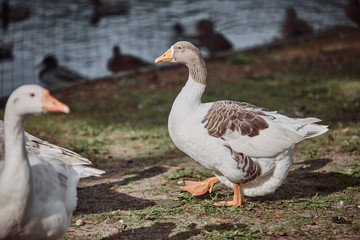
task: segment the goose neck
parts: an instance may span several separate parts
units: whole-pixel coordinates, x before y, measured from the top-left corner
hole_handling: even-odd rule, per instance
[[[24,117],[17,115],[6,109],[5,111],[4,128],[5,138],[4,142],[5,148],[5,157],[4,166],[0,175],[0,195],[9,197],[10,198],[4,201],[17,201],[23,202],[22,206],[25,205],[31,191],[31,174],[30,165],[26,154],[24,134]],[[8,194],[13,192],[17,192],[22,194]]]
[[[5,111],[4,128],[5,139],[4,143],[5,147],[5,160],[11,161],[9,160],[14,157],[17,156],[22,158],[26,157],[25,151],[24,132],[24,121],[23,117],[19,116],[14,115],[16,114],[9,113],[9,111]],[[11,162],[13,161],[12,159]]]
[[[197,106],[201,104],[201,98],[205,90],[206,86],[206,85],[201,84],[196,81],[192,78],[190,74],[189,73],[189,77],[185,85],[182,89],[180,93],[175,101],[177,103],[184,106],[189,106],[189,107],[193,106]]]
[[[206,85],[207,81],[207,72],[206,65],[204,59],[200,57],[200,58],[195,61],[190,62],[186,64],[189,70],[189,74],[192,79],[198,83],[204,85]]]

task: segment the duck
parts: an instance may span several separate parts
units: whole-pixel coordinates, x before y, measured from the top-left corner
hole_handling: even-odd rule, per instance
[[[0,162],[0,214],[7,217],[0,218],[0,239],[63,239],[66,230],[71,222],[72,214],[75,209],[77,200],[76,188],[80,177],[85,176],[100,176],[104,171],[90,167],[88,172],[85,166],[92,162],[70,151],[48,143],[24,132],[24,122],[30,116],[50,112],[56,112],[69,113],[69,107],[52,96],[48,90],[36,85],[23,85],[13,91],[9,97],[5,107],[2,136],[5,151],[1,151],[3,155]]]
[[[286,17],[284,22],[282,26],[281,33],[284,39],[291,39],[304,36],[309,36],[313,34],[313,30],[312,28],[305,20],[298,18],[296,11],[293,7],[288,7],[286,10]]]
[[[171,42],[186,41],[188,41],[192,43],[196,46],[199,46],[199,39],[197,34],[187,33],[185,31],[184,26],[180,23],[176,23],[172,26],[173,32],[173,34],[171,38]]]
[[[201,19],[197,24],[196,30],[199,38],[200,46],[207,48],[210,53],[210,57],[215,57],[218,52],[231,50],[233,47],[231,42],[224,36],[220,33],[216,32],[214,29],[214,24],[212,21],[205,19]]]
[[[0,13],[1,17],[3,32],[3,33],[7,33],[6,32],[8,28],[10,18],[9,14],[10,12],[10,8],[8,2],[8,0],[3,0],[3,2],[1,4],[1,9]]]
[[[92,1],[94,8],[94,12],[99,16],[106,16],[115,15],[128,14],[130,6],[129,6],[128,2],[124,1],[110,1],[104,2],[100,0],[92,0]]]
[[[11,59],[13,58],[13,44],[11,43],[1,42],[0,40],[0,60]]]
[[[43,68],[39,71],[39,77],[40,81],[44,84],[46,88],[51,89],[49,90],[68,86],[77,83],[81,83],[89,80],[89,79],[63,66],[59,66],[58,61],[55,55],[46,55],[43,59],[39,66]]]
[[[149,66],[150,64],[134,56],[121,54],[121,51],[119,46],[114,44],[113,49],[113,56],[108,60],[107,65],[108,70],[114,73],[121,71],[135,69],[140,67]]]
[[[174,101],[168,119],[168,128],[169,134],[175,146],[212,172],[215,176],[202,181],[186,181],[182,189],[196,196],[211,192],[214,185],[220,182],[234,189],[234,195],[232,200],[214,202],[214,205],[242,206],[243,196],[256,197],[273,193],[284,182],[292,162],[292,155],[297,144],[305,139],[316,137],[328,131],[328,126],[316,124],[320,119],[311,117],[307,118],[291,118],[274,111],[259,107],[249,103],[227,100],[222,100],[214,102],[202,103],[201,98],[205,90],[207,82],[207,71],[206,64],[198,48],[189,42],[181,41],[171,46],[165,53],[156,59],[154,63],[165,62],[174,62],[186,65],[189,71],[187,82]]]
[[[27,19],[31,16],[31,8],[28,6],[24,4],[17,4],[10,6],[8,2],[10,2],[7,0],[3,0],[2,5],[1,3],[0,15],[1,19],[6,21],[6,27],[5,25],[6,29],[9,22],[16,22],[23,21]]]
[[[360,26],[360,7],[359,0],[350,0],[346,8],[346,13],[349,19],[355,23],[356,23],[359,28]]]
[[[130,6],[129,6],[128,2],[124,1],[110,1],[104,2],[100,0],[92,0],[93,8],[93,12],[91,16],[90,23],[94,26],[96,26],[99,21],[100,21],[102,17],[118,15],[125,15],[129,13]]]

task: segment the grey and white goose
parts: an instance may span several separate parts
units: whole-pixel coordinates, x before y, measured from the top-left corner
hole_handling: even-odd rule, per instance
[[[215,176],[201,182],[187,181],[183,189],[195,195],[201,195],[212,190],[213,186],[219,181],[228,186],[234,188],[234,196],[232,201],[214,203],[215,205],[224,204],[239,206],[242,202],[241,195],[250,196],[261,196],[272,193],[282,184],[288,173],[292,160],[292,154],[297,143],[305,139],[318,136],[328,131],[328,126],[315,124],[321,119],[315,118],[290,118],[274,111],[270,111],[245,102],[228,101],[228,100],[205,103],[200,102],[202,95],[205,90],[207,81],[207,71],[205,62],[198,49],[192,43],[181,41],[176,43],[154,62],[173,62],[185,64],[189,70],[189,76],[185,85],[174,101],[168,120],[168,127],[170,136],[177,147],[205,167],[212,171]]]

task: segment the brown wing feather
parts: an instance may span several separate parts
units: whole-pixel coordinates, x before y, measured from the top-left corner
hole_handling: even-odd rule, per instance
[[[222,138],[226,133],[229,129],[233,131],[239,131],[242,135],[252,137],[259,135],[261,130],[268,128],[269,126],[268,124],[262,116],[268,116],[263,112],[256,109],[260,109],[254,105],[243,102],[227,101],[219,101],[214,103],[203,120],[202,119],[202,123],[206,122],[205,127],[210,135],[215,137]],[[260,110],[266,111],[266,109],[262,109]]]

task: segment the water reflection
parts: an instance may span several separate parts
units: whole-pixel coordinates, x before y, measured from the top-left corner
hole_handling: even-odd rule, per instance
[[[129,7],[128,14],[115,15],[102,17],[94,27],[90,21],[93,11],[92,1],[86,0],[31,0],[27,1],[17,0],[11,0],[9,6],[19,4],[31,8],[31,14],[29,18],[20,22],[10,22],[6,32],[0,32],[0,42],[13,43],[13,61],[0,61],[0,96],[5,95],[18,86],[24,83],[39,83],[37,64],[49,53],[56,55],[58,59],[63,65],[91,78],[99,77],[111,74],[106,65],[107,61],[112,55],[112,46],[119,45],[124,54],[136,56],[148,62],[152,62],[161,52],[167,49],[173,35],[173,24],[178,23],[183,25],[188,33],[195,33],[196,23],[201,19],[211,19],[215,24],[215,30],[225,36],[232,44],[234,49],[240,49],[271,41],[274,37],[278,36],[284,16],[284,10],[289,6],[289,1],[285,0],[270,1],[262,0],[219,0],[201,1],[179,0],[173,1],[155,0],[151,1],[131,0],[126,1]],[[335,25],[355,25],[346,17],[345,8],[347,1],[306,0],[306,1],[295,0],[290,2],[295,6],[299,17],[306,20],[312,27],[315,32]]]

